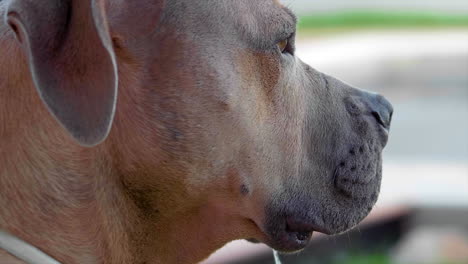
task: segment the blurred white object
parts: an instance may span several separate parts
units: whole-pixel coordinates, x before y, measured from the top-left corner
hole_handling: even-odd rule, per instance
[[[393,256],[393,262],[397,264],[429,264],[452,263],[468,263],[468,235],[461,230],[453,229],[443,229],[436,227],[423,227],[411,231],[400,243],[395,249]]]
[[[386,162],[384,157],[383,177],[381,191],[377,207],[385,207],[391,205],[403,204],[417,206],[457,206],[463,208],[468,208],[468,164],[432,163],[427,163],[415,161],[411,162]]]
[[[245,240],[238,240],[229,243],[224,247],[216,252],[206,260],[200,264],[216,264],[227,263],[234,260],[241,262],[243,260],[250,259],[256,256],[267,254],[272,251],[269,247],[264,244],[255,244],[248,242]]]
[[[468,30],[418,31],[410,31],[395,31],[353,32],[331,37],[311,39],[298,41],[297,46],[297,53],[298,57],[318,70],[328,73],[337,67],[370,67],[381,62],[383,60],[401,58],[407,59],[416,57],[429,56],[435,57],[440,56],[460,56],[468,54]]]
[[[463,13],[468,11],[468,2],[465,0],[410,0],[412,1],[404,0],[355,0],[351,1],[347,0],[280,0],[283,4],[291,8],[296,12],[300,14],[310,14],[324,12],[328,12],[352,10],[371,10],[410,11],[442,12],[455,13]]]

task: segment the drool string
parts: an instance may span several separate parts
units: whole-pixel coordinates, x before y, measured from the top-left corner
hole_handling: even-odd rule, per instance
[[[274,258],[275,260],[275,264],[282,264],[281,260],[280,259],[278,251],[274,250],[273,251]]]

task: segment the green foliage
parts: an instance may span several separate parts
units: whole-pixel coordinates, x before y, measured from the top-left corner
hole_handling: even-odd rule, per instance
[[[343,259],[336,260],[333,264],[391,264],[390,258],[385,254],[373,253],[375,254],[371,254],[363,255],[361,254],[351,255]]]
[[[349,11],[347,12],[343,12],[327,14],[317,14],[300,17],[298,26],[299,30],[329,29],[338,28],[395,28],[418,27],[468,27],[468,14],[460,14],[454,15],[450,14],[422,13],[400,12],[370,11]]]

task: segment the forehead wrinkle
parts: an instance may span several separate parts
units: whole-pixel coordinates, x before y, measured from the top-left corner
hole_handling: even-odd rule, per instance
[[[237,19],[238,28],[248,40],[257,46],[264,47],[289,36],[295,31],[297,17],[286,7],[274,0],[258,1],[247,0],[249,1],[240,1],[237,3],[242,3],[237,6],[237,10],[239,11]]]
[[[285,6],[282,6],[282,8],[290,17],[293,22],[294,26],[297,24],[298,19],[294,12],[289,8]]]

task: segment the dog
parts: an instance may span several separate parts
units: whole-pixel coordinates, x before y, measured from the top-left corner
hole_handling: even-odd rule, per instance
[[[357,89],[310,67],[295,56],[296,16],[276,0],[211,0],[203,1],[181,0],[47,0],[2,0],[0,4],[1,15],[5,18],[0,27],[0,230],[61,263],[194,263],[204,259],[228,242],[237,239],[247,239],[264,243],[279,251],[294,252],[306,247],[313,232],[336,234],[353,228],[368,214],[377,200],[381,182],[382,150],[386,146],[393,110],[391,104],[382,96]],[[4,248],[0,253],[1,263],[29,263]]]

